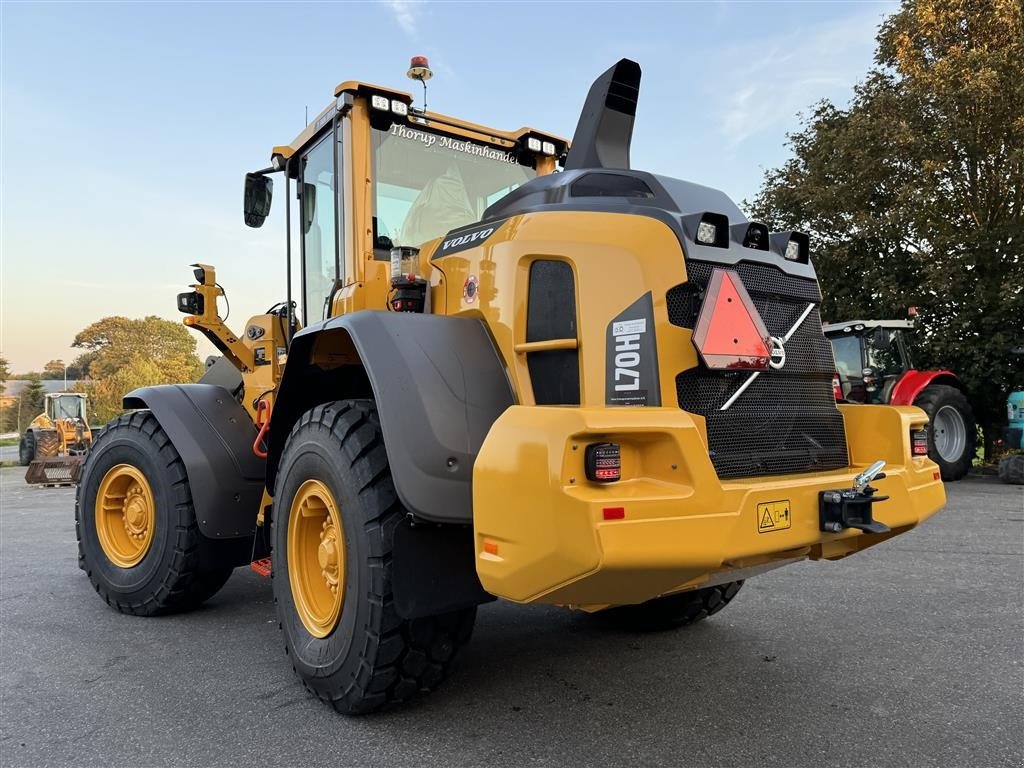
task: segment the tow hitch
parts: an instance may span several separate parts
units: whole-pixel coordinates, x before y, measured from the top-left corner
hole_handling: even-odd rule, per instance
[[[889,531],[889,527],[873,519],[872,503],[888,500],[888,496],[874,496],[877,490],[869,485],[871,481],[886,477],[882,470],[886,463],[880,459],[855,478],[853,488],[849,489],[821,491],[819,495],[819,512],[820,530],[828,532],[838,533],[848,528],[854,528],[870,533],[885,533]]]

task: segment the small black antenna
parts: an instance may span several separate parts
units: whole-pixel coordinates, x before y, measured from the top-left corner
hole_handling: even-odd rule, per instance
[[[427,86],[426,81],[432,77],[433,73],[429,66],[428,58],[424,56],[412,56],[410,63],[410,67],[407,72],[407,77],[420,81],[423,87],[423,112],[427,112]]]
[[[304,125],[308,125],[308,105],[304,106],[305,111],[304,116],[304,121],[305,119]]]

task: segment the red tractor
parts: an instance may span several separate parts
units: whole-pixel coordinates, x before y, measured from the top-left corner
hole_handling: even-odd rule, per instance
[[[961,479],[969,472],[976,449],[976,427],[972,409],[966,397],[962,383],[953,372],[946,370],[921,371],[913,368],[904,334],[914,328],[914,320],[857,320],[823,325],[823,331],[832,344],[837,371],[834,385],[837,401],[918,406],[928,413],[931,424],[928,435],[930,457],[940,467],[942,479],[948,481]]]

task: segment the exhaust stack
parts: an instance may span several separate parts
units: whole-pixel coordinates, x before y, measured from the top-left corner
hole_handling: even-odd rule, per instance
[[[628,59],[621,59],[618,63],[597,78],[591,87],[583,108],[564,167],[566,171],[587,168],[630,169],[629,153],[641,77],[641,69],[638,63]]]

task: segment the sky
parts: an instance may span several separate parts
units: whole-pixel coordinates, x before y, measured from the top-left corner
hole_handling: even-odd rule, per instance
[[[76,356],[70,345],[77,332],[100,317],[158,315],[178,321],[174,297],[191,282],[190,262],[212,263],[229,295],[234,327],[285,297],[283,206],[277,205],[263,229],[245,228],[241,213],[243,173],[267,166],[272,145],[288,143],[331,99],[336,83],[358,79],[410,91],[419,101],[419,86],[404,77],[410,55],[427,55],[435,74],[429,85],[429,108],[506,130],[526,125],[570,139],[592,79],[624,56],[640,62],[644,73],[632,147],[633,167],[721,188],[738,203],[756,194],[765,170],[786,161],[785,136],[799,125],[798,114],[825,98],[844,105],[871,65],[877,26],[897,5],[892,2],[513,2],[219,3],[19,3],[0,0],[0,353],[16,372],[41,368],[49,360]],[[213,349],[203,340],[198,350],[205,355]]]

